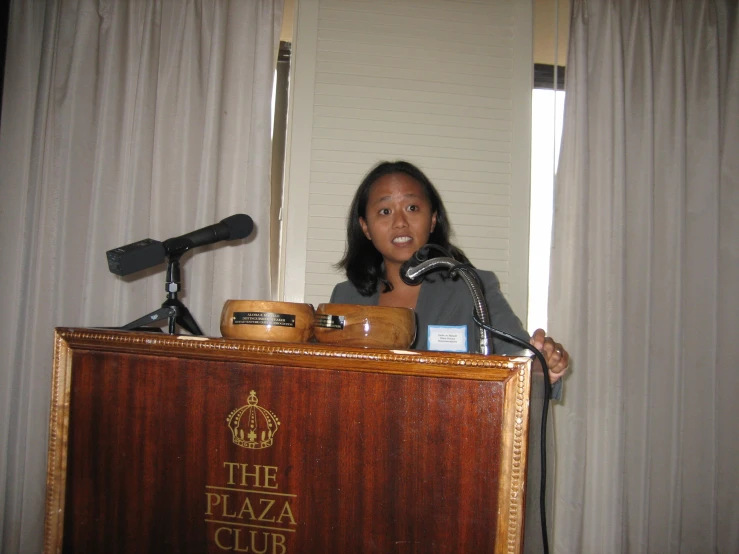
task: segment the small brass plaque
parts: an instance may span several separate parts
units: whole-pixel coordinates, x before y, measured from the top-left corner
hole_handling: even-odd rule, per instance
[[[344,316],[338,316],[327,314],[317,314],[315,320],[315,326],[318,327],[332,329],[344,329],[344,323],[345,319]]]
[[[295,323],[296,319],[295,315],[289,314],[283,314],[268,312],[234,312],[232,322],[235,325],[261,325],[287,327],[295,327]]]

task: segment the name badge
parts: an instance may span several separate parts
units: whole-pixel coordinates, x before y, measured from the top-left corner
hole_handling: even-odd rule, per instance
[[[428,325],[428,339],[427,350],[432,351],[457,352],[467,352],[467,325],[457,326],[446,326]]]

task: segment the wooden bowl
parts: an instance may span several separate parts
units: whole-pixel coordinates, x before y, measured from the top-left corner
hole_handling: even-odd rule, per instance
[[[314,310],[312,305],[308,304],[284,302],[249,300],[227,300],[224,305],[221,316],[220,330],[223,337],[229,338],[277,342],[308,342],[313,336]]]
[[[346,346],[367,347],[391,349],[408,349],[415,339],[416,331],[415,313],[412,309],[380,306],[367,306],[348,304],[320,304],[316,310],[314,329],[314,335],[318,342]]]

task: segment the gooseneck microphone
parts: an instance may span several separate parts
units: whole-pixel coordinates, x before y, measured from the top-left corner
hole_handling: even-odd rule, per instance
[[[400,276],[404,283],[411,285],[416,285],[420,284],[425,274],[440,269],[446,269],[451,277],[460,276],[467,286],[471,295],[475,314],[484,325],[490,325],[490,317],[483,290],[476,272],[470,264],[461,262],[453,258],[447,250],[436,244],[428,243],[415,252],[400,268]],[[487,356],[492,352],[492,335],[485,327],[479,326],[480,353]],[[438,250],[444,257],[430,257],[431,250]]]
[[[405,262],[401,265],[400,272],[401,280],[405,283],[413,286],[418,285],[422,282],[422,278],[424,274],[432,270],[431,268],[421,267],[421,265],[429,260],[431,250],[436,249],[449,259],[452,256],[444,249],[437,245],[429,243],[423,246],[419,249]]]
[[[235,214],[224,219],[218,223],[161,242],[148,238],[107,251],[106,254],[110,272],[121,276],[125,276],[163,263],[167,257],[178,257],[191,249],[223,241],[237,240],[248,237],[252,233],[254,226],[252,218],[245,214]]]

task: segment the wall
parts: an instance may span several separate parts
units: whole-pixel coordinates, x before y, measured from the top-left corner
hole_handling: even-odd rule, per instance
[[[406,159],[420,166],[440,189],[451,216],[456,241],[479,268],[495,270],[516,312],[524,319],[526,310],[532,49],[532,3],[527,1],[363,0],[301,0],[297,7],[296,33],[293,39],[292,99],[289,123],[286,174],[282,295],[287,301],[326,302],[334,284],[343,278],[331,268],[344,251],[345,217],[353,193],[365,173],[380,159]]]

